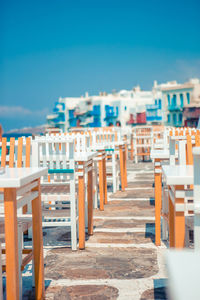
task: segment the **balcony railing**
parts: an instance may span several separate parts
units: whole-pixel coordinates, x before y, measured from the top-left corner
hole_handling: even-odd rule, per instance
[[[173,105],[168,105],[168,110],[171,111],[181,111],[183,108],[179,105],[175,105],[171,104]]]
[[[157,104],[148,104],[147,106],[146,104],[146,109],[149,110],[157,110],[161,108],[161,105]]]

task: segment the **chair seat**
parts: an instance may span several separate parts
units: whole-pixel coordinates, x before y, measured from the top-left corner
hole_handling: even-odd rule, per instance
[[[41,193],[44,194],[68,194],[70,193],[70,189],[69,185],[65,184],[67,185],[56,185],[50,184],[52,185],[47,185],[41,186]]]
[[[70,201],[70,189],[69,185],[44,185],[46,186],[41,186],[41,198],[43,202],[54,201]],[[77,193],[76,191],[75,196],[77,199]]]
[[[32,226],[32,220],[29,216],[28,218],[25,219],[27,220],[23,220],[23,218],[18,218],[18,223],[21,223],[22,225],[22,231],[25,232]],[[0,217],[0,233],[2,237],[3,237],[3,236],[5,232],[5,228],[4,221],[2,221],[2,217]]]

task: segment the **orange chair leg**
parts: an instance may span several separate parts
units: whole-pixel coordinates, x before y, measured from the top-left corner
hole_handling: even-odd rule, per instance
[[[124,183],[126,188],[128,186],[127,177],[127,158],[126,151],[124,151]]]
[[[121,183],[121,190],[124,191],[125,189],[124,174],[124,165],[123,154],[123,150],[122,146],[119,147],[120,161],[120,167]]]
[[[106,167],[106,158],[104,158],[103,161],[103,180],[104,194],[104,204],[107,204],[108,203],[107,196],[107,182]]]
[[[169,243],[170,247],[174,247],[175,246],[174,235],[175,231],[174,233],[174,207],[172,202],[169,196],[168,195],[169,209]]]
[[[103,182],[104,184],[103,173],[103,161],[101,158],[99,161],[99,183],[100,199],[100,210],[103,211],[104,209],[104,189]]]
[[[91,169],[88,173],[88,234],[91,235],[93,234],[93,173]]]

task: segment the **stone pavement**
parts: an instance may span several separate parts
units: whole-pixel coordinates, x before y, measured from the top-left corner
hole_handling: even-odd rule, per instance
[[[132,299],[136,300],[155,299],[167,299],[165,288],[166,282],[165,265],[163,256],[166,250],[164,244],[160,247],[155,247],[154,242],[154,191],[152,187],[153,179],[153,167],[152,163],[141,163],[136,165],[128,161],[128,187],[125,192],[119,192],[109,195],[109,203],[105,206],[105,210],[101,213],[98,209],[94,213],[94,236],[87,237],[86,248],[84,251],[79,251],[73,252],[66,245],[69,241],[70,237],[63,228],[47,229],[44,236],[45,254],[45,271],[46,299],[50,300],[57,299],[103,300],[110,299]],[[26,268],[24,284],[24,299],[32,299],[33,292],[30,289],[30,271],[31,265]]]

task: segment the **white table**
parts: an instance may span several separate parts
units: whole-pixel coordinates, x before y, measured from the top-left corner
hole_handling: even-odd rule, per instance
[[[26,198],[32,201],[32,217],[33,239],[34,271],[35,269],[35,299],[44,299],[44,272],[43,249],[42,220],[40,188],[40,177],[47,174],[47,168],[11,168],[5,167],[5,173],[0,174],[0,188],[4,188],[4,199],[5,221],[5,233],[6,255],[6,287],[7,299],[11,300],[15,300],[19,299],[19,268],[18,253],[17,208],[19,208],[17,197],[19,195],[24,197],[24,201],[20,200],[23,206]],[[31,200],[30,193],[34,192],[33,198]],[[29,191],[29,198],[25,196]]]
[[[161,150],[157,149],[155,150],[151,150],[150,155],[150,156],[152,160],[155,159],[160,159],[162,160],[169,159],[170,153],[169,154],[169,149],[163,149]]]
[[[193,184],[194,178],[193,170],[193,166],[189,165],[177,165],[173,166],[169,165],[164,165],[166,166],[162,166],[162,170],[164,178],[165,178],[167,186],[168,185],[173,185],[171,186],[178,185],[188,185]]]

